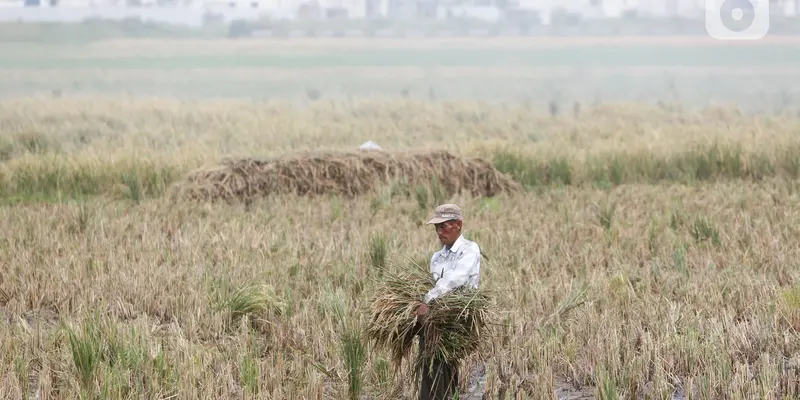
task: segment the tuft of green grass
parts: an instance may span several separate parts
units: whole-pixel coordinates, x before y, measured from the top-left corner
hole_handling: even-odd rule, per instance
[[[428,189],[424,186],[416,186],[414,193],[418,210],[423,211],[428,210],[429,206],[429,194]]]
[[[687,261],[686,248],[683,244],[680,244],[675,246],[673,253],[673,265],[675,269],[685,274],[689,273]]]
[[[545,180],[548,184],[565,185],[571,185],[573,182],[573,174],[570,165],[570,161],[565,157],[558,157],[551,160],[550,161],[547,166],[545,176]]]
[[[359,399],[364,387],[365,381],[364,369],[366,365],[367,359],[366,341],[361,330],[358,326],[353,326],[345,323],[346,327],[340,336],[340,341],[341,355],[347,372],[348,394],[351,400]]]
[[[411,194],[408,184],[408,180],[406,176],[401,176],[400,178],[390,184],[389,189],[389,196],[391,200],[408,198]]]
[[[699,216],[694,219],[690,229],[690,232],[696,243],[700,243],[709,240],[715,246],[719,246],[721,243],[720,234],[713,221],[713,220],[707,217]]]
[[[499,150],[494,153],[492,159],[494,167],[501,172],[509,175],[522,184],[525,188],[529,189],[543,184],[540,168],[532,157],[525,156],[522,152],[507,150]]]
[[[659,231],[657,223],[652,220],[648,227],[648,243],[647,241],[648,249],[652,255],[657,252],[659,245]]]
[[[341,288],[333,289],[326,284],[321,303],[322,309],[326,315],[337,327],[339,353],[346,373],[346,379],[348,390],[348,397],[354,400],[359,398],[364,388],[366,376],[365,370],[368,359],[366,343],[360,317],[354,310],[353,301],[347,297]]]
[[[101,362],[102,343],[95,324],[90,321],[84,324],[81,330],[76,330],[71,327],[66,327],[73,365],[82,387],[85,397],[92,390],[96,373]]]
[[[618,389],[611,375],[605,370],[607,369],[602,366],[598,367],[596,382],[596,395],[599,400],[620,400],[620,395]]]
[[[245,351],[241,358],[239,365],[239,375],[240,381],[244,388],[246,388],[248,394],[254,396],[258,394],[259,390],[259,374],[258,361],[250,352]]]
[[[433,177],[431,183],[431,189],[432,199],[434,203],[434,207],[445,203],[450,196],[446,187],[435,177]]]
[[[776,303],[776,316],[784,323],[792,329],[796,331],[800,330],[800,283],[796,283],[790,287],[782,290],[778,292],[778,297]]]
[[[670,213],[670,224],[669,222],[670,228],[674,231],[678,231],[679,227],[683,226],[685,222],[684,217],[681,210],[672,210]]]
[[[377,385],[384,388],[389,386],[391,384],[390,365],[389,361],[385,358],[379,357],[373,361],[373,371]]]
[[[388,254],[388,239],[386,235],[378,233],[370,236],[369,249],[369,258],[372,270],[377,272],[379,277],[386,271]]]
[[[133,202],[140,203],[143,199],[143,194],[142,185],[139,179],[138,172],[134,170],[132,171],[123,173],[121,177],[121,183],[125,189],[125,192]]]

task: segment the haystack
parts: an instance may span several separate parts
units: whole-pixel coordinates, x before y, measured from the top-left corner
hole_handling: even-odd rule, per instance
[[[497,170],[487,161],[480,159],[464,159],[443,151],[423,153],[400,153],[378,152],[304,154],[270,160],[241,159],[225,161],[220,167],[193,171],[184,180],[176,185],[174,195],[180,198],[209,201],[219,200],[232,201],[251,201],[260,197],[291,193],[303,196],[326,195],[335,194],[344,197],[352,197],[372,191],[379,186],[404,179],[408,185],[430,185],[434,180],[450,193],[469,193],[475,196],[493,196],[503,192],[515,192],[521,190],[520,184]]]

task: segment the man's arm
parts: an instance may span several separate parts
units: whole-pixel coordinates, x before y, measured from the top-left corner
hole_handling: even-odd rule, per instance
[[[456,261],[455,268],[451,271],[447,271],[437,282],[435,286],[425,296],[423,300],[425,304],[429,304],[433,300],[441,296],[454,289],[466,284],[473,273],[477,273],[477,266],[480,261],[480,253],[477,247],[474,245],[465,250],[461,258]]]

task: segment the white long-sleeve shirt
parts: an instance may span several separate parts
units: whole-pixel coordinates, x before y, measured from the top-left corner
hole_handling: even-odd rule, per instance
[[[480,262],[481,257],[479,245],[460,236],[448,250],[445,246],[431,257],[430,271],[437,284],[425,295],[424,300],[426,304],[452,290],[462,286],[470,286],[477,289],[479,284]]]

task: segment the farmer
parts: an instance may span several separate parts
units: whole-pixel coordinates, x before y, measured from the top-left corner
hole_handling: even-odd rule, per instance
[[[433,218],[426,224],[433,224],[443,248],[432,255],[430,270],[436,283],[424,297],[416,312],[423,320],[428,311],[428,305],[434,300],[450,291],[460,287],[471,287],[477,289],[479,281],[480,262],[481,256],[479,246],[475,243],[466,239],[462,235],[463,218],[461,208],[453,204],[444,204],[435,208]],[[427,368],[428,362],[422,373],[422,380],[420,396],[420,400],[437,399],[451,399],[458,391],[458,366],[446,364],[437,360],[432,360],[432,371]],[[424,335],[420,332],[420,350],[424,345]]]

